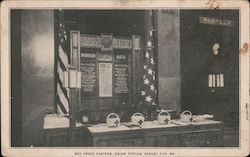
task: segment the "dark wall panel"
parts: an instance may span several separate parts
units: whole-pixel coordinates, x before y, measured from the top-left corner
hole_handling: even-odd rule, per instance
[[[28,146],[32,145],[37,146],[43,144],[43,118],[45,109],[49,107],[54,108],[54,18],[53,11],[47,10],[26,10],[21,12],[21,44],[22,78],[22,110],[23,132],[23,145]]]
[[[22,142],[22,113],[21,94],[21,50],[20,52],[21,44],[21,28],[20,11],[16,10],[12,10],[11,13],[11,64],[12,62],[11,69],[11,146],[21,146]]]
[[[190,109],[196,114],[202,114],[206,113],[213,114],[216,119],[224,121],[227,125],[231,125],[235,127],[238,125],[239,107],[239,22],[239,14],[238,10],[216,10],[212,11],[202,10],[183,10],[181,13],[181,58],[182,104],[183,109]],[[208,76],[211,74],[219,73],[224,75],[224,87],[220,87],[212,88],[208,86]],[[211,22],[204,23],[200,22],[201,17],[220,20],[231,21],[226,24],[222,22],[218,23]],[[220,46],[218,55],[214,55],[212,47],[215,43],[219,43]]]
[[[177,111],[178,113],[180,106],[180,47],[180,40],[179,23],[180,25],[179,16],[179,10],[163,10],[158,12],[158,66],[159,86],[158,84],[159,90],[159,104],[161,108]]]

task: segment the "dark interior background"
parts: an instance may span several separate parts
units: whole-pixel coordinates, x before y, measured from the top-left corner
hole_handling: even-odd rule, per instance
[[[142,10],[82,10],[66,10],[64,13],[64,19],[66,22],[66,27],[69,28],[69,27],[73,29],[74,28],[81,31],[81,34],[86,34],[99,35],[102,33],[110,33],[114,35],[112,36],[128,37],[132,37],[132,35],[143,35],[144,33],[144,11]]]
[[[222,120],[227,125],[237,128],[239,123],[239,76],[239,22],[239,14],[238,10],[216,10],[212,11],[200,10],[182,10],[180,19],[181,23],[181,46],[180,44],[181,52],[181,97],[182,109],[189,109],[196,114],[202,114],[206,113],[214,115],[216,119]],[[218,88],[213,91],[208,88],[208,75],[215,61],[211,59],[213,55],[212,46],[216,41],[220,44],[219,54],[221,58],[220,60],[216,61],[217,68],[224,74],[224,88]],[[233,21],[232,26],[211,25],[199,23],[199,18],[200,16]]]

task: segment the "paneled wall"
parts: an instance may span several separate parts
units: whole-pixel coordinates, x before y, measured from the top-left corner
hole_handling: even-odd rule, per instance
[[[49,107],[54,107],[54,40],[54,26],[53,11],[47,10],[40,11],[38,10],[26,10],[21,12],[21,72],[21,82],[22,86],[21,90],[22,106],[22,114],[23,146],[28,146],[32,145],[37,146],[42,145],[43,141],[43,118],[45,109]]]
[[[179,10],[160,10],[157,15],[158,43],[158,66],[159,86],[158,84],[159,90],[159,103],[162,108],[167,109],[173,110],[178,112],[180,109],[180,101],[181,97],[180,90],[180,31]]]

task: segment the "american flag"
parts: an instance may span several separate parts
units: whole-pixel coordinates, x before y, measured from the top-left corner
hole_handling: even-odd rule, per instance
[[[56,101],[55,99],[57,106],[57,112],[61,114],[68,114],[69,110],[69,93],[68,88],[64,88],[63,85],[63,79],[64,79],[63,75],[64,71],[67,71],[67,67],[69,63],[69,50],[67,34],[66,34],[64,22],[64,13],[61,9],[59,12],[59,18],[58,23],[59,21],[58,40],[58,50],[56,53],[56,65],[56,74],[55,78],[56,82]]]
[[[157,92],[156,87],[155,60],[154,46],[153,35],[154,31],[152,23],[152,11],[150,11],[150,13],[148,16],[148,21],[149,19],[146,37],[145,49],[144,56],[143,75],[143,85],[141,93],[142,99],[143,104],[147,106],[147,107],[156,106],[157,106],[156,100]]]

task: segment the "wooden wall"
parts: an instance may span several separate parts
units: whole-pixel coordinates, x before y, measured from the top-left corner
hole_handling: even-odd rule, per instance
[[[180,29],[179,10],[160,10],[157,15],[158,43],[158,72],[159,86],[158,84],[159,92],[158,90],[159,98],[159,104],[161,108],[173,110],[178,112],[180,109],[180,101],[181,97],[180,90],[180,37]]]

